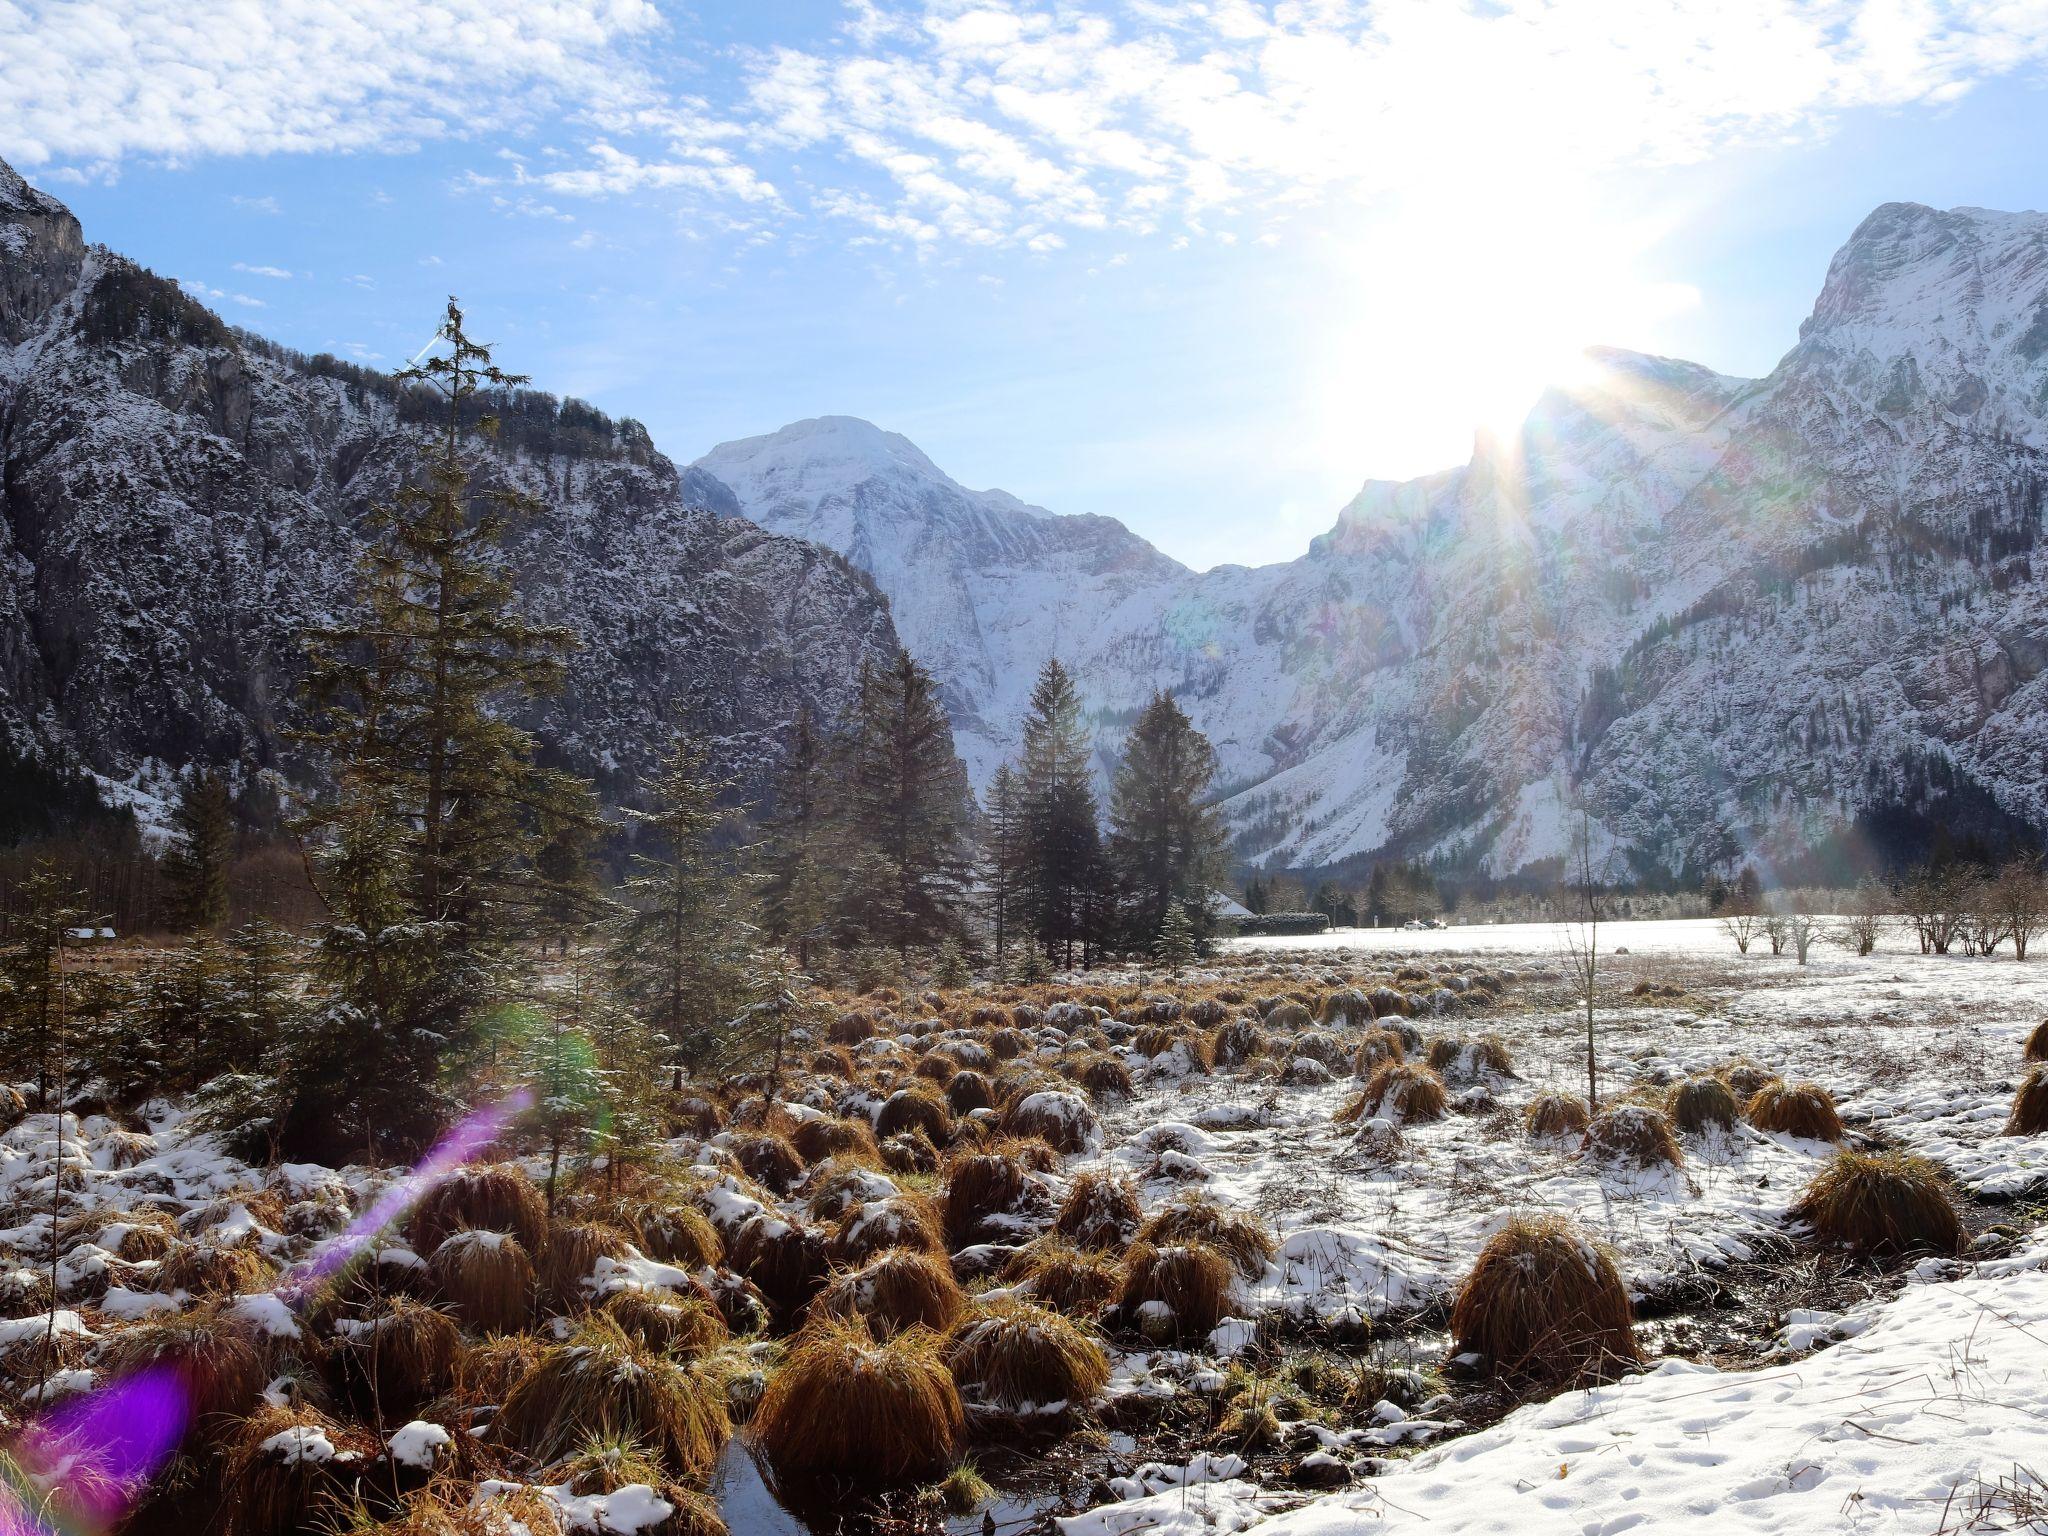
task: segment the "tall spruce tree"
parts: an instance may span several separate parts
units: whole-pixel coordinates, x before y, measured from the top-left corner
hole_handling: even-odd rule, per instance
[[[840,852],[835,815],[830,749],[807,706],[798,716],[789,754],[775,779],[773,813],[766,823],[761,892],[764,931],[773,939],[796,950],[799,967],[809,970],[812,944],[822,936],[840,899],[842,888],[837,869]]]
[[[911,951],[959,934],[971,868],[968,839],[971,796],[932,677],[904,650],[891,668],[867,675],[860,704],[848,814],[850,828],[862,850],[865,875],[857,887],[860,926],[871,941],[894,948],[902,962]]]
[[[202,767],[182,779],[172,821],[173,843],[163,859],[163,873],[169,888],[169,915],[174,926],[183,931],[214,928],[228,916],[228,872],[233,853],[235,830],[229,785],[225,775],[214,769]]]
[[[1100,835],[1089,769],[1090,747],[1082,719],[1080,699],[1071,676],[1055,657],[1048,659],[1035,683],[1023,729],[1020,774],[1026,827],[1023,890],[1034,936],[1047,956],[1071,967],[1076,942],[1085,943],[1089,935],[1086,920],[1089,895],[1100,871]]]
[[[37,863],[16,892],[22,908],[12,921],[13,941],[0,955],[0,1054],[11,1077],[33,1076],[41,1102],[48,1104],[54,1085],[61,1079],[72,992],[63,954],[79,929],[88,926],[81,892],[48,863]]]
[[[1205,938],[1213,924],[1208,905],[1209,891],[1224,869],[1225,837],[1218,813],[1207,799],[1216,771],[1217,758],[1207,738],[1195,728],[1169,693],[1155,693],[1129,734],[1112,788],[1110,854],[1125,904],[1125,919],[1132,942],[1151,946],[1173,908],[1184,905],[1197,938]]]
[[[645,790],[651,808],[626,813],[655,851],[634,853],[620,911],[607,935],[615,992],[692,1067],[710,1060],[717,1054],[716,1029],[746,1003],[754,970],[754,928],[738,915],[750,905],[749,884],[713,846],[714,834],[726,815],[719,798],[733,786],[713,773],[704,744],[680,734]]]
[[[496,418],[481,409],[490,396],[525,381],[496,367],[489,346],[467,336],[460,307],[451,298],[438,339],[447,349],[398,376],[438,396],[444,419],[427,450],[424,477],[376,515],[360,574],[360,613],[309,633],[306,687],[315,722],[302,738],[329,756],[335,793],[299,819],[332,920],[322,932],[318,969],[332,996],[292,1034],[304,1054],[287,1076],[306,1100],[286,1105],[287,1140],[321,1126],[358,1128],[375,1145],[407,1146],[434,1129],[444,1108],[444,1068],[480,1046],[484,1013],[511,942],[536,930],[555,882],[539,865],[547,826],[596,816],[588,784],[535,763],[533,740],[513,719],[520,704],[561,684],[572,636],[521,615],[500,546],[508,525],[537,511],[530,497],[474,481],[467,435],[495,436]]]
[[[1007,762],[999,767],[987,791],[983,820],[983,870],[988,920],[994,943],[997,974],[1007,972],[1007,947],[1014,937],[1024,871],[1028,828],[1022,780]]]

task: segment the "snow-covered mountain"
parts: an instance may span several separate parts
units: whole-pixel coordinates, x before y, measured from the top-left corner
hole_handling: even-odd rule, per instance
[[[716,448],[698,465],[731,486],[748,518],[840,549],[890,596],[904,640],[946,683],[963,754],[980,783],[1013,748],[1024,693],[1048,653],[1079,671],[1107,754],[1151,689],[1170,686],[1219,747],[1241,850],[1294,865],[1319,865],[1386,851],[1448,855],[1500,873],[1542,864],[1566,850],[1580,805],[1613,856],[1672,871],[1833,852],[1862,837],[1908,847],[1933,819],[1995,833],[2048,823],[2048,596],[2032,566],[2048,479],[2048,216],[1887,205],[1872,213],[1837,256],[1798,343],[1766,380],[1736,380],[1675,360],[1602,351],[1590,382],[1545,396],[1511,441],[1481,441],[1466,466],[1404,484],[1369,483],[1300,560],[1261,568],[1189,572],[1109,519],[1056,517],[999,492],[966,491],[903,438],[839,417]]]
[[[72,214],[0,163],[0,742],[11,756],[97,776],[105,796],[147,809],[166,772],[197,760],[259,770],[284,763],[301,626],[347,600],[366,515],[392,498],[416,467],[423,404],[382,375],[328,358],[296,356],[229,327],[175,285],[84,239]],[[800,707],[834,718],[849,709],[863,662],[892,659],[897,643],[885,603],[868,579],[833,552],[739,521],[731,492],[700,470],[677,470],[634,421],[613,421],[579,402],[523,392],[500,408],[504,426],[486,472],[541,495],[545,513],[511,533],[509,554],[530,608],[582,637],[569,688],[534,712],[548,746],[620,797],[680,723],[712,738],[720,765],[760,788]]]

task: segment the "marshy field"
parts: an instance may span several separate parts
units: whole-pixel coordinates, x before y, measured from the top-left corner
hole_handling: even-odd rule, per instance
[[[2048,1505],[2048,968],[2001,958],[1926,955],[1894,932],[1868,957],[1817,946],[1808,964],[1736,947],[1712,922],[1603,925],[1591,1029],[1598,1101],[1588,1106],[1586,1006],[1556,929],[1502,927],[1239,943],[1179,974],[1100,969],[1036,985],[831,994],[787,1045],[782,1073],[673,1087],[661,1138],[612,1164],[564,1164],[512,1143],[486,1105],[416,1169],[249,1164],[194,1128],[182,1105],[43,1107],[15,1092],[0,1141],[0,1390],[13,1442],[7,1529],[70,1529],[125,1506],[124,1531],[481,1533],[1134,1532],[1618,1531],[1708,1520],[1755,1531],[2044,1529]]]

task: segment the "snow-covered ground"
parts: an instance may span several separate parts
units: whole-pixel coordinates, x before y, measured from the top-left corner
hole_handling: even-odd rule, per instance
[[[1842,1315],[1789,1313],[1751,1353],[1767,1363],[1745,1371],[1668,1358],[1613,1386],[1526,1407],[1487,1431],[1447,1440],[1315,1502],[1231,1475],[1145,1492],[1062,1524],[1067,1536],[1247,1528],[1288,1536],[1402,1528],[1600,1532],[1670,1529],[1716,1515],[1745,1530],[1923,1530],[2031,1528],[2010,1509],[2047,1506],[2048,1368],[2048,1242],[2002,1258],[1989,1240],[1958,1261],[1921,1261],[1903,1293]],[[1544,924],[1243,941],[1237,951],[1349,970],[1373,955],[1414,953],[1433,964],[1464,954],[1517,974],[1503,1009],[1470,1019],[1417,1020],[1427,1034],[1497,1032],[1511,1050],[1518,1076],[1470,1079],[1497,1107],[1402,1129],[1396,1151],[1368,1157],[1330,1117],[1356,1083],[1290,1088],[1220,1076],[1160,1076],[1108,1122],[1106,1161],[1146,1174],[1147,1205],[1188,1184],[1269,1215],[1282,1239],[1280,1260],[1239,1298],[1250,1317],[1277,1309],[1336,1321],[1352,1306],[1375,1318],[1419,1306],[1456,1285],[1487,1238],[1513,1210],[1564,1210],[1612,1246],[1639,1302],[1668,1303],[1704,1273],[1797,1238],[1786,1211],[1834,1148],[1739,1126],[1728,1137],[1686,1138],[1684,1168],[1648,1173],[1591,1165],[1571,1145],[1534,1145],[1520,1133],[1519,1108],[1545,1087],[1584,1091],[1584,1020],[1557,969],[1565,930]],[[1818,947],[1805,967],[1758,944],[1744,957],[1712,921],[1604,924],[1604,964],[1596,1031],[1603,1096],[1648,1090],[1739,1057],[1830,1089],[1856,1135],[1908,1147],[1944,1165],[1967,1193],[1995,1203],[2048,1191],[2048,1137],[2001,1137],[2027,1034],[2048,1012],[2048,960],[1925,956],[1895,933],[1869,958]],[[1381,1428],[1342,1431],[1331,1448],[1351,1456],[1390,1443]],[[1630,996],[1644,982],[1681,989],[1660,1003]]]

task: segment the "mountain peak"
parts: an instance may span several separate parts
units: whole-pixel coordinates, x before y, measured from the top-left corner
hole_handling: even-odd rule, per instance
[[[1837,327],[1879,325],[1894,329],[1953,328],[1956,321],[1976,325],[1984,308],[2030,310],[2048,297],[2048,214],[1963,207],[1941,210],[1913,202],[1889,202],[1867,216],[1833,258],[1815,307],[1801,328],[1801,339]]]
[[[7,161],[0,159],[0,212],[54,217],[68,215],[69,210],[63,203],[34,187]]]

